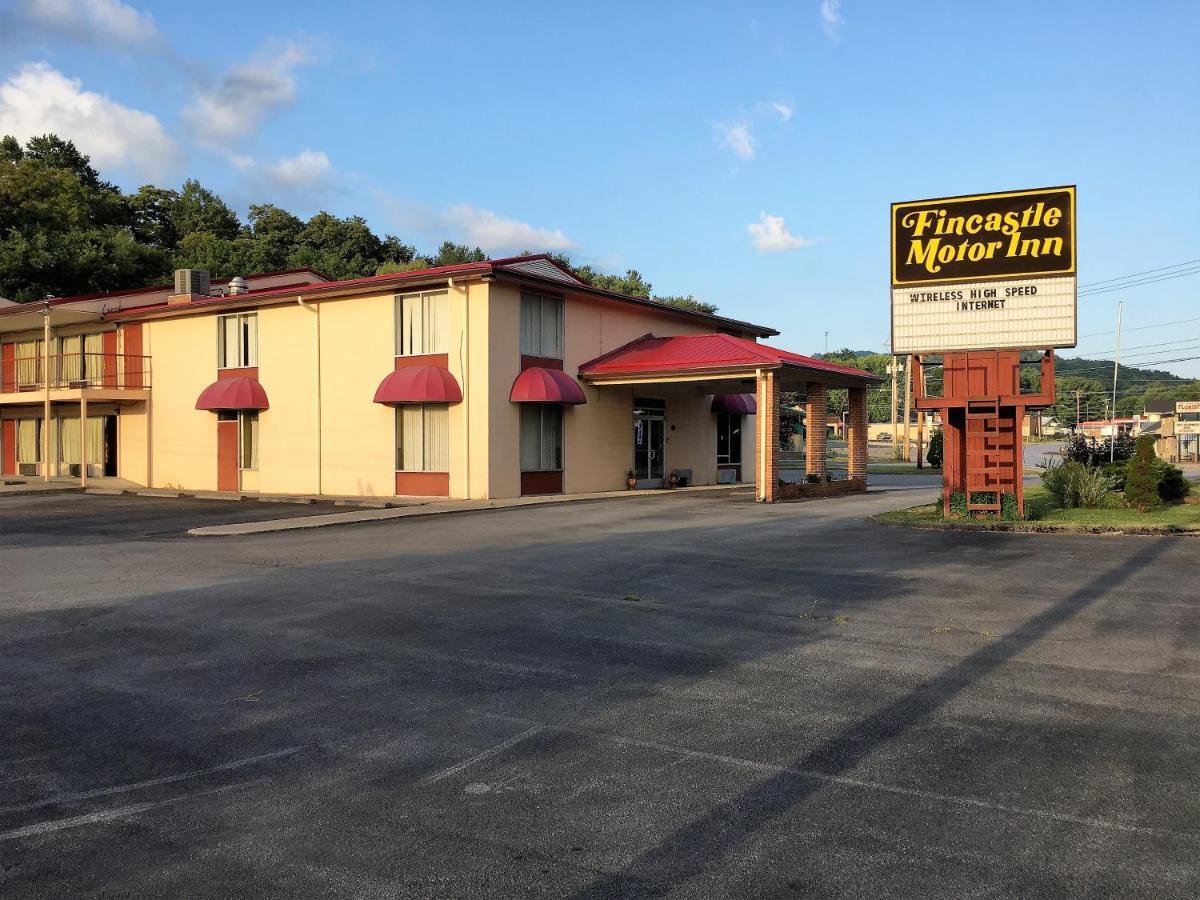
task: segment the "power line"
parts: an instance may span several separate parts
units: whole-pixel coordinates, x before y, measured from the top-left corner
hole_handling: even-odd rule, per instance
[[[1124,332],[1145,330],[1173,325],[1200,322],[1200,317],[1195,317],[1182,320],[1177,320],[1166,322],[1128,328],[1123,329]],[[1115,330],[1110,331],[1090,333],[1079,337],[1083,338],[1112,335],[1115,335]]]
[[[1151,284],[1183,277],[1200,274],[1200,266],[1172,274],[1167,274],[1095,289],[1078,291],[1078,296],[1094,296]]]
[[[1081,288],[1090,288],[1095,286],[1107,284],[1118,281],[1124,281],[1130,279],[1191,265],[1200,264],[1200,259],[1195,259],[1180,263],[1118,277],[1088,283],[1078,286]]]

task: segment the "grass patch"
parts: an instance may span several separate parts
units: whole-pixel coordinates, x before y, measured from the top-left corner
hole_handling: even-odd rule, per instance
[[[1200,531],[1200,502],[1193,498],[1188,502],[1159,507],[1143,513],[1131,508],[1078,509],[1062,509],[1053,496],[1039,486],[1025,490],[1025,522],[1001,522],[995,519],[943,519],[940,503],[886,512],[873,517],[877,521],[889,525],[993,530],[999,528],[1018,530],[1125,530]]]

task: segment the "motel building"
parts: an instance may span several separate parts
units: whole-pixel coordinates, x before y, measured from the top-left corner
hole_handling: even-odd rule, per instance
[[[622,490],[631,470],[639,487],[660,487],[674,475],[689,485],[754,482],[761,501],[778,500],[778,395],[783,390],[803,393],[810,421],[825,421],[827,389],[849,388],[849,476],[866,480],[866,391],[878,378],[759,343],[774,329],[613,293],[584,283],[543,255],[535,255],[341,281],[305,269],[212,281],[203,270],[179,270],[171,286],[0,307],[0,470],[6,478],[93,479],[111,477],[148,488],[294,495],[489,498]],[[825,433],[813,428],[808,438],[808,473],[825,474]]]

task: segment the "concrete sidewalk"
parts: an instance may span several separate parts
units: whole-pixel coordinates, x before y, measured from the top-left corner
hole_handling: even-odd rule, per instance
[[[255,522],[202,526],[190,529],[186,533],[194,536],[213,537],[247,535],[384,521],[404,518],[486,510],[550,505],[564,503],[622,499],[634,500],[667,495],[684,495],[701,492],[743,492],[753,496],[754,485],[709,485],[670,489],[651,489],[559,495],[544,495],[492,500],[436,500],[389,508],[362,509],[344,512],[285,518]]]

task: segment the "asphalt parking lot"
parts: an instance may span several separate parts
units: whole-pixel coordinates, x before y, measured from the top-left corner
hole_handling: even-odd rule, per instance
[[[33,497],[0,499],[0,896],[377,897],[1085,896],[1194,897],[1200,887],[1200,595],[1194,590],[1200,542],[1187,538],[1047,536],[901,531],[868,524],[867,514],[920,500],[913,490],[764,508],[739,495],[697,494],[486,512],[232,539],[181,538],[183,528],[246,515],[255,505],[113,497]]]

